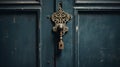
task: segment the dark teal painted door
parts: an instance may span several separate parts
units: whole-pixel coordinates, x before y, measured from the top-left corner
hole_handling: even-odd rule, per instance
[[[1,31],[0,36],[0,67],[34,67],[37,65],[35,64],[37,60],[36,58],[37,54],[36,53],[36,48],[37,44],[36,42],[37,38],[36,37],[36,33],[35,31],[36,27],[35,27],[37,23],[33,23],[36,22],[36,17],[34,13],[18,13],[20,12],[14,13],[5,13],[1,12],[0,15],[0,33]],[[30,63],[32,64],[29,64]]]
[[[39,67],[40,61],[39,57],[40,55],[39,47],[40,37],[39,27],[40,21],[40,2],[38,1],[15,1],[17,0],[11,1],[9,0],[3,1],[4,0],[0,1],[0,67]],[[37,6],[38,4],[39,6],[39,7]]]
[[[0,3],[0,67],[120,67],[120,14],[120,1],[118,0],[1,0]],[[72,19],[66,24],[69,28],[68,32],[64,35],[63,40],[65,45],[63,50],[57,50],[58,41],[57,43],[58,36],[51,30],[54,25],[50,19],[50,17],[58,8],[58,3],[61,2],[64,11],[72,15]]]
[[[94,1],[83,1],[77,0],[75,4],[74,10],[75,20],[75,27],[73,28],[76,28],[75,35],[75,53],[76,60],[75,60],[77,64],[76,66],[79,67],[120,67],[120,48],[120,14],[119,8],[120,10],[119,0],[115,1],[109,1],[111,0],[103,1],[98,0]]]

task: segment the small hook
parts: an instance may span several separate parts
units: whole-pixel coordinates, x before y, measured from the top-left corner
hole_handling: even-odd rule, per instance
[[[62,2],[59,2],[58,7],[61,8],[62,8]]]

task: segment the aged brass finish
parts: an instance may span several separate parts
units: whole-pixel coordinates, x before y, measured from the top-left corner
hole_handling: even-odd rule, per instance
[[[58,32],[60,36],[58,37],[60,37],[59,40],[60,38],[58,45],[59,43],[58,48],[60,49],[64,49],[63,35],[68,31],[68,27],[66,25],[68,20],[69,21],[71,19],[71,15],[65,12],[62,8],[62,4],[60,3],[59,2],[58,9],[59,7],[58,11],[52,14],[51,19],[55,24],[54,28],[53,26],[53,31],[56,32]]]

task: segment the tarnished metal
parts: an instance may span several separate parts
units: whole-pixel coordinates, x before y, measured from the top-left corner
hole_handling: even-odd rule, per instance
[[[71,19],[71,15],[67,13],[62,9],[62,6],[59,2],[58,9],[59,7],[58,11],[52,14],[51,19],[55,24],[54,28],[53,26],[53,31],[55,32],[59,32],[60,36],[59,45],[58,44],[59,48],[60,49],[64,49],[64,45],[63,38],[62,38],[64,34],[68,31],[68,27],[66,25],[68,20],[69,21]]]

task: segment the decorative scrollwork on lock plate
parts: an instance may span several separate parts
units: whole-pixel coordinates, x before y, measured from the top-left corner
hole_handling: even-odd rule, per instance
[[[71,15],[67,13],[64,11],[63,10],[61,4],[58,5],[59,7],[58,11],[52,14],[51,18],[52,20],[55,24],[54,28],[53,26],[53,31],[56,32],[60,33],[59,34],[59,38],[60,36],[59,40],[60,38],[58,45],[59,43],[58,47],[59,45],[59,49],[63,49],[64,48],[63,35],[68,31],[68,27],[66,26],[67,20],[68,22],[71,18]]]
[[[66,22],[70,20],[71,19],[71,15],[67,13],[64,11],[63,10],[60,4],[59,3],[59,8],[57,12],[53,13],[51,17],[52,20],[55,24],[54,28],[53,26],[53,31],[56,32],[59,30],[57,28],[61,25],[63,26],[62,30],[63,29],[62,31],[64,36],[64,33],[68,31],[68,27],[66,26]]]

